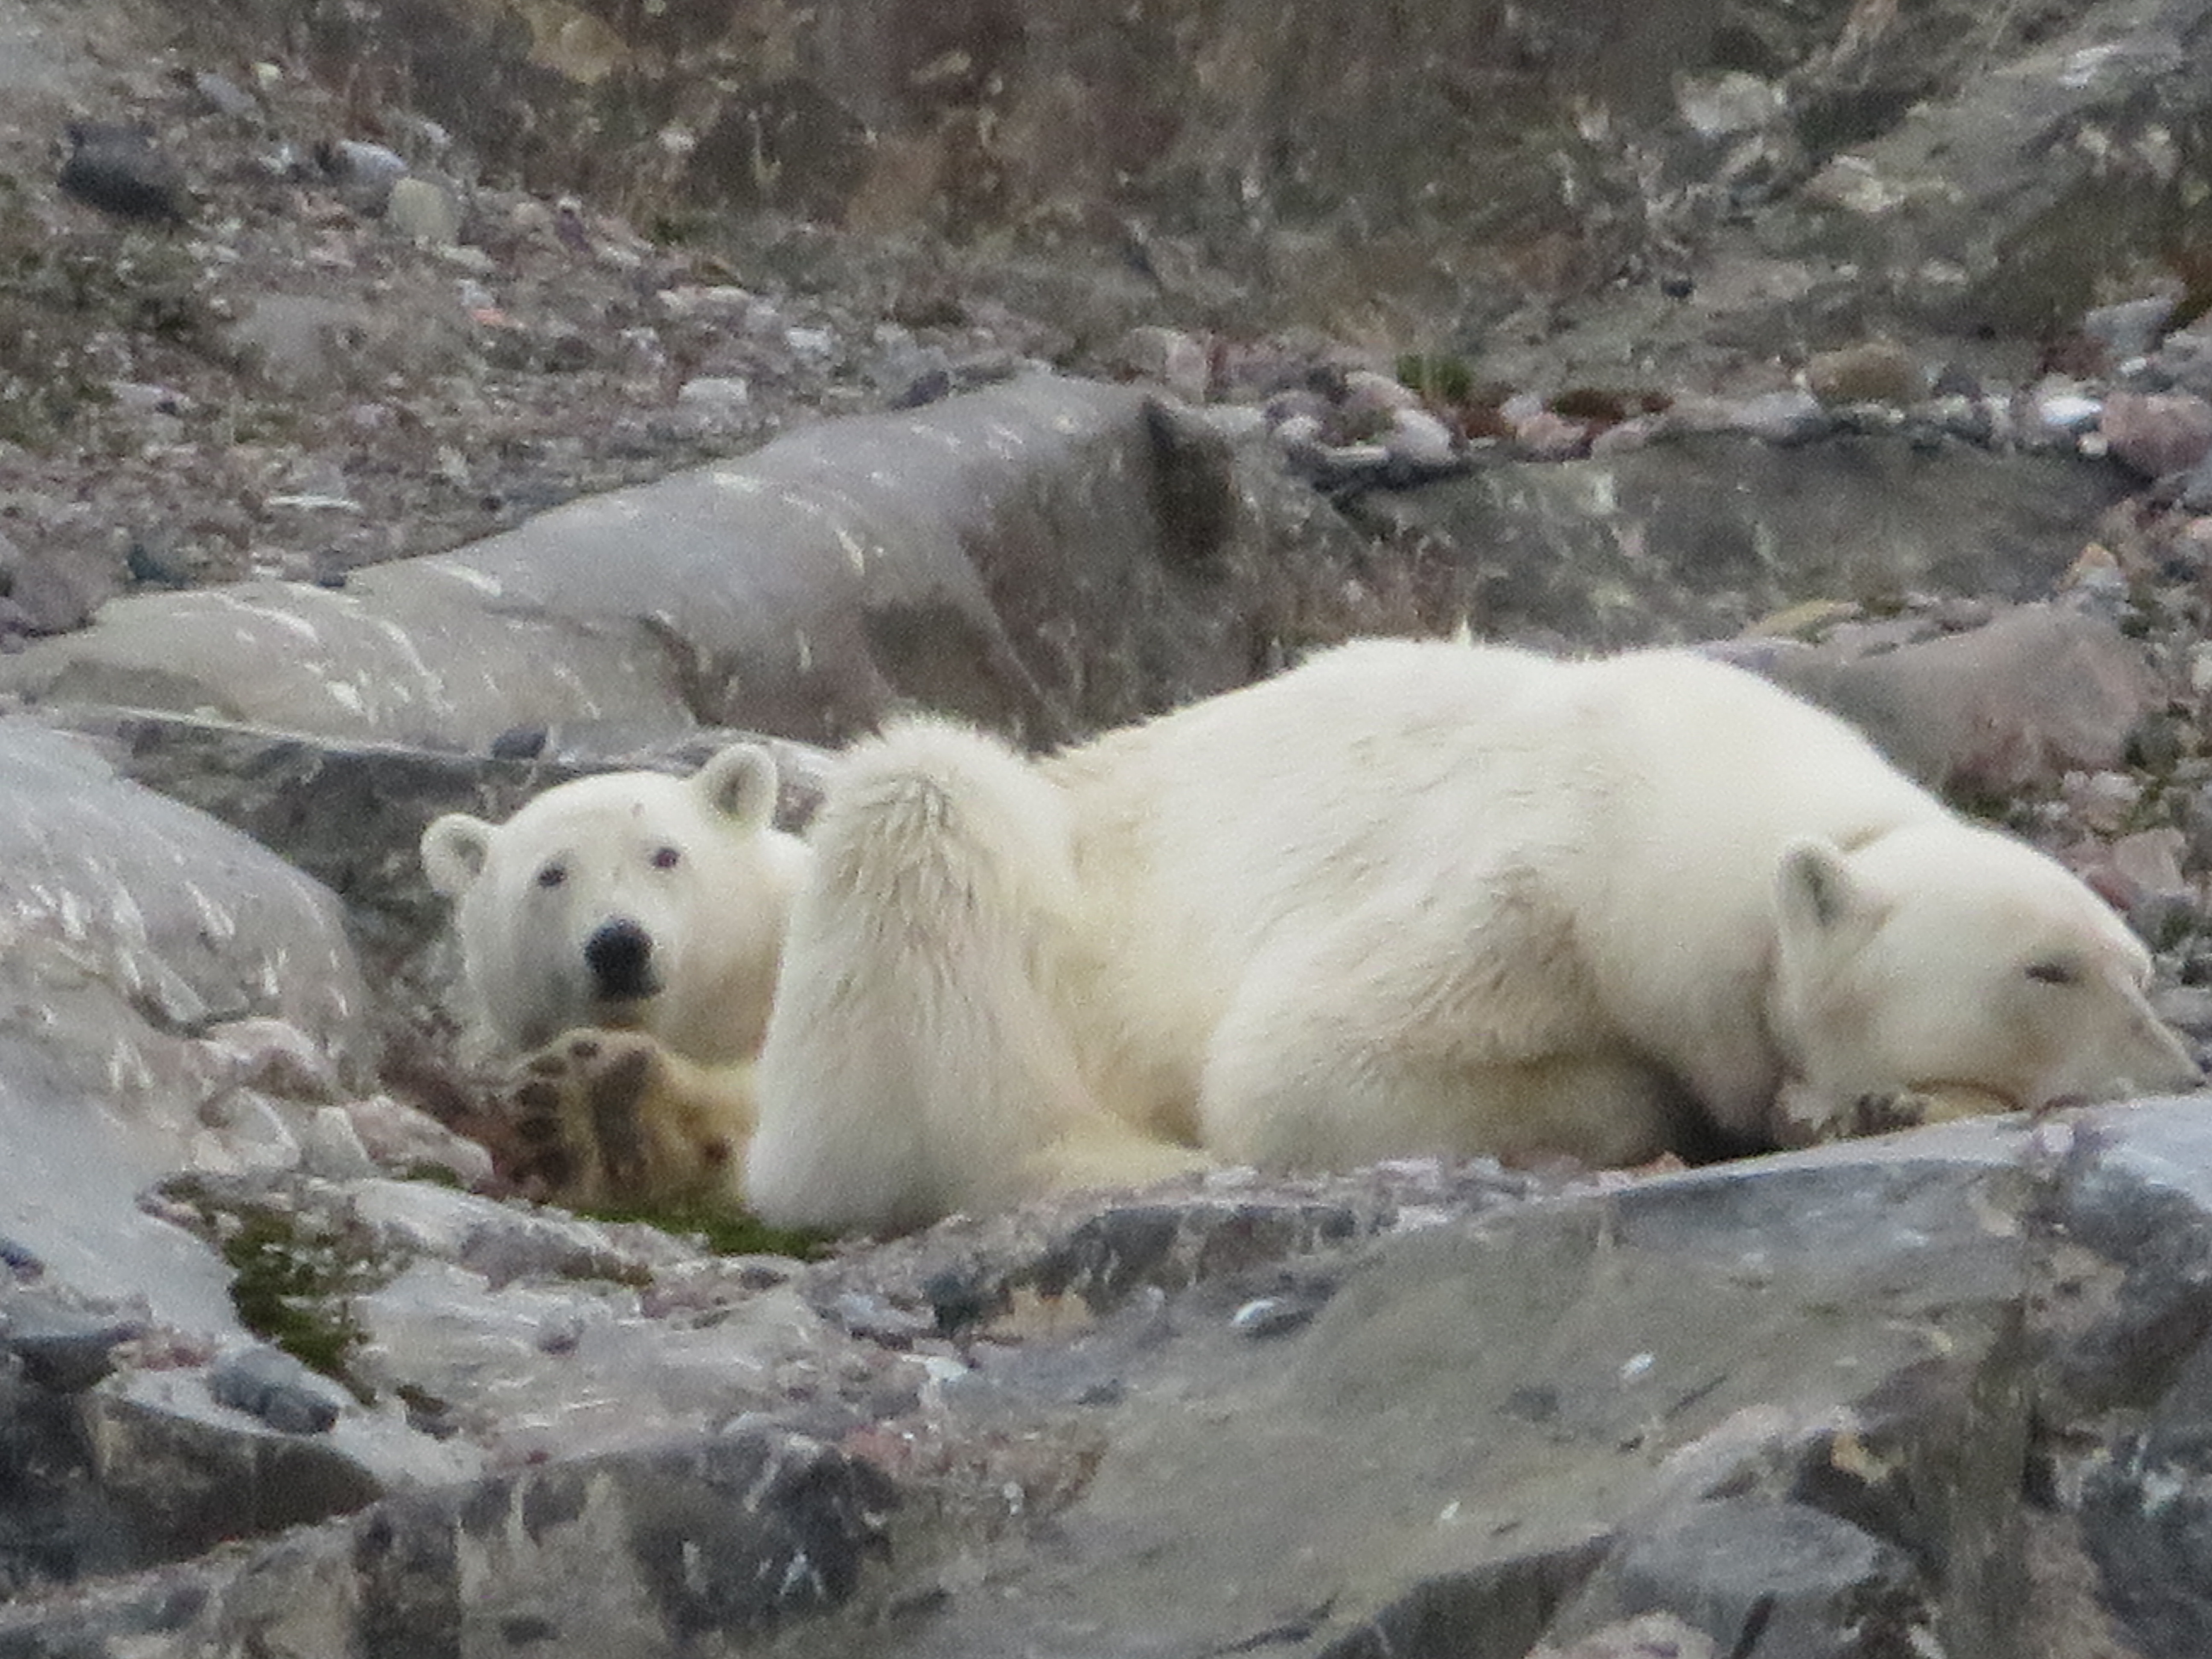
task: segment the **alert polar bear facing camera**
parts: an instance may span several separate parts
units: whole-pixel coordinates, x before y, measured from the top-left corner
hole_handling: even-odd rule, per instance
[[[452,900],[461,952],[465,1042],[477,1056],[521,1060],[519,1129],[537,1151],[546,1184],[569,1201],[699,1197],[732,1203],[754,1114],[750,1069],[767,1025],[790,902],[808,861],[803,842],[773,827],[779,780],[774,757],[759,744],[737,744],[719,751],[688,779],[640,769],[575,778],[540,793],[500,825],[463,812],[442,815],[426,829],[419,849],[433,889]]]
[[[1601,1165],[1636,1162],[1702,1138],[1753,1148],[1923,1117],[2186,1087],[2198,1069],[2147,1003],[2148,953],[2107,906],[2052,860],[1952,814],[1843,722],[1745,672],[1680,651],[1577,662],[1458,643],[1370,640],[1325,652],[1295,671],[1031,763],[988,736],[931,719],[905,720],[848,753],[811,832],[817,872],[799,895],[758,1082],[761,1116],[745,1178],[749,1201],[772,1224],[893,1230],[1066,1186],[1133,1181],[1212,1161],[1293,1170],[1349,1167],[1389,1156],[1565,1153]]]

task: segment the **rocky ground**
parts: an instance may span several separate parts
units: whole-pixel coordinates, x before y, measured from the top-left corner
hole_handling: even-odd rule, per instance
[[[896,305],[883,293],[769,291],[711,255],[653,239],[587,202],[501,188],[429,120],[307,82],[283,60],[195,55],[168,45],[175,28],[156,7],[11,1],[0,9],[0,520],[14,579],[9,631],[40,635],[75,627],[97,601],[133,585],[191,585],[268,574],[338,582],[350,568],[453,546],[571,497],[753,447],[793,422],[939,395],[1066,346],[1045,323],[948,299]]]
[[[1575,256],[1507,249],[1556,289],[1472,306],[1462,331],[1349,307],[1316,329],[1168,276],[1174,238],[1104,237],[1088,276],[1046,283],[935,251],[787,228],[773,259],[622,185],[633,151],[566,181],[483,153],[375,64],[335,75],[277,6],[168,9],[143,0],[0,0],[0,679],[33,713],[0,744],[1,1000],[39,1018],[0,1021],[0,1211],[40,1246],[0,1250],[0,1587],[9,1651],[690,1651],[844,1603],[824,1651],[1221,1651],[1484,1653],[1859,1653],[2202,1652],[2203,1262],[2212,1257],[2199,1114],[2111,1111],[1659,1181],[1411,1165],[1302,1186],[1230,1176],[1130,1204],[1089,1199],[801,1265],[500,1198],[483,1156],[408,1108],[454,1103],[419,992],[439,982],[411,836],[431,810],[510,801],[551,766],[726,724],[826,738],[907,696],[1054,734],[1215,687],[1349,626],[1479,629],[1571,647],[1705,638],[1847,708],[1923,772],[2072,861],[2157,947],[2162,1011],[2212,1043],[2212,340],[2189,240],[2158,232],[2041,287],[2087,232],[2044,239],[2011,268],[2023,302],[1943,320],[1945,295],[2005,294],[2006,259],[1932,253],[1942,201],[1900,170],[1915,140],[1978,205],[1964,142],[2012,133],[2041,178],[2172,184],[2186,6],[2014,7],[1931,56],[1987,92],[1944,106],[1893,6],[1791,8],[1790,29],[1835,36],[1802,70],[1733,39],[1727,68],[1674,82],[1686,149],[1663,157],[1583,109],[1609,225]],[[797,494],[855,454],[883,471],[817,514],[856,538],[903,511],[879,566],[956,544],[999,586],[956,629],[824,587],[860,628],[851,706],[762,715],[775,651],[744,602],[638,629],[636,611],[743,560],[666,493],[624,498],[666,532],[619,571],[566,501],[737,455]],[[494,680],[433,726],[309,694],[410,672],[440,640]],[[1571,59],[1580,9],[1513,8],[1516,62]],[[2141,77],[2049,143],[2020,89],[2087,97],[2116,64]],[[1794,192],[1865,235],[1790,245],[1757,210]],[[556,46],[667,9],[539,5]],[[1207,410],[1195,428],[1123,389],[1014,379],[1043,363]],[[634,723],[562,729],[567,670]],[[1085,611],[1069,594],[1034,544],[1115,576]],[[732,538],[811,558],[806,533],[732,509]],[[526,526],[439,571],[363,572]],[[101,774],[45,719],[74,720],[143,791]],[[1120,633],[1124,592],[1167,593],[1158,634]],[[264,664],[321,628],[329,657],[290,679]],[[898,431],[822,417],[927,406],[941,420]],[[319,605],[337,591],[382,627],[343,641]],[[317,588],[233,601],[222,585],[273,575]],[[980,639],[1006,649],[969,681],[942,672]],[[55,712],[86,685],[125,711]],[[1002,434],[1048,434],[994,471]],[[978,556],[974,516],[1013,526]]]

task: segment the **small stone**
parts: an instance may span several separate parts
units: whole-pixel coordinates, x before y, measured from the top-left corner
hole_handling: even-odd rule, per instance
[[[2111,848],[2112,866],[2135,887],[2147,895],[2189,897],[2189,889],[2179,862],[2187,842],[2181,830],[2162,827],[2124,836]]]
[[[2121,830],[2140,805],[2143,787],[2128,774],[2117,771],[2102,771],[2086,774],[2069,774],[2063,791],[2069,809],[2086,827],[2102,835],[2112,835]]]
[[[2190,513],[2199,514],[2212,514],[2212,453],[2182,477],[2177,498],[2179,505]]]
[[[141,1333],[143,1325],[64,1307],[20,1301],[10,1304],[0,1328],[0,1351],[15,1356],[27,1379],[37,1386],[58,1394],[75,1394],[92,1387],[113,1370],[112,1349]]]
[[[2092,428],[2100,417],[2104,406],[2101,400],[2072,389],[2037,392],[2033,406],[2038,421],[2045,428],[2060,433],[2077,434]]]
[[[951,395],[955,385],[950,369],[944,367],[932,367],[917,374],[890,398],[890,407],[895,410],[908,410],[924,407]]]
[[[1344,419],[1355,423],[1366,417],[1389,418],[1400,412],[1420,408],[1419,394],[1390,376],[1370,369],[1351,369],[1343,374],[1340,408]]]
[[[1784,446],[1804,442],[1825,434],[1831,428],[1831,420],[1817,398],[1805,391],[1778,391],[1748,398],[1736,407],[1734,421],[1738,429],[1771,443]]]
[[[385,204],[385,221],[393,231],[417,243],[432,246],[450,245],[458,241],[463,221],[463,210],[457,198],[444,187],[428,179],[411,176],[400,179],[392,183]]]
[[[1565,460],[1587,453],[1591,435],[1587,423],[1568,419],[1548,410],[1540,409],[1514,426],[1514,441],[1527,455],[1537,460]]]
[[[1960,394],[1935,397],[1916,411],[1936,429],[1981,447],[1990,444],[1995,435],[1996,420],[1986,399]]]
[[[2105,400],[2100,427],[2113,457],[2136,471],[2151,479],[2194,468],[2212,453],[2212,402],[2190,393],[2148,394],[2115,392]]]
[[[240,119],[256,118],[260,112],[259,103],[253,94],[225,76],[210,71],[198,71],[191,76],[194,89],[210,108],[222,114]]]
[[[2154,349],[2176,308],[2177,301],[2173,296],[2151,296],[2092,309],[2082,317],[2081,332],[2101,345],[2113,362],[2143,356]]]
[[[1984,389],[1979,377],[1966,366],[1954,361],[1944,363],[1936,372],[1930,387],[1930,395],[1938,398],[1960,398],[1978,401],[1985,396]]]
[[[1121,338],[1115,353],[1116,365],[1127,374],[1158,383],[1184,401],[1199,404],[1206,399],[1210,390],[1211,366],[1208,350],[1198,339],[1181,331],[1156,325],[1144,325],[1130,329]]]
[[[326,1106],[317,1109],[309,1117],[300,1136],[304,1168],[312,1175],[329,1180],[353,1180],[375,1176],[377,1168],[354,1127],[350,1115],[341,1106]]]
[[[85,625],[99,601],[113,587],[112,577],[103,582],[86,559],[58,556],[26,556],[9,585],[9,594],[27,621],[27,632],[45,635],[69,633]]]
[[[339,140],[317,146],[314,158],[325,174],[343,191],[348,200],[359,210],[371,214],[387,211],[393,186],[410,172],[405,160],[386,146],[352,140]]]
[[[1249,1301],[1238,1308],[1229,1321],[1232,1328],[1247,1338],[1263,1339],[1291,1334],[1310,1322],[1321,1304],[1304,1297],[1267,1297]]]
[[[1925,394],[1925,379],[1913,355],[1893,340],[1877,339],[1813,356],[1807,364],[1806,379],[1810,390],[1824,403],[1874,402],[1903,405],[1912,404]]]
[[[334,1387],[290,1355],[273,1347],[260,1346],[236,1351],[218,1362],[209,1375],[208,1387],[216,1403],[246,1413],[281,1432],[300,1434],[325,1433],[336,1425],[342,1407]]]
[[[139,126],[100,123],[72,124],[66,131],[72,149],[58,178],[61,189],[74,198],[122,217],[173,223],[185,217],[186,198],[181,170],[174,161],[158,147],[151,133]]]
[[[1382,434],[1382,443],[1395,464],[1419,471],[1431,472],[1452,470],[1461,459],[1449,429],[1439,418],[1419,408],[1404,408],[1395,412],[1390,428]]]
[[[685,381],[676,396],[678,406],[692,406],[709,412],[726,415],[746,409],[751,399],[750,384],[744,378],[733,376],[702,376]]]
[[[1319,431],[1331,412],[1332,405],[1322,393],[1310,387],[1299,386],[1279,391],[1267,398],[1262,407],[1263,416],[1270,426],[1279,428],[1284,423],[1294,419],[1310,421],[1316,432]]]
[[[489,744],[489,753],[494,759],[514,761],[535,759],[545,751],[550,734],[544,726],[520,726],[507,729],[496,735]]]
[[[2163,988],[2152,995],[2153,1008],[2161,1020],[2200,1040],[2212,1036],[2212,988],[2191,985],[2179,985]]]

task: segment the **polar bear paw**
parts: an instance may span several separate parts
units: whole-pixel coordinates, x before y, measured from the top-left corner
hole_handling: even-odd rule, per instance
[[[520,1063],[505,1097],[518,1151],[514,1176],[525,1189],[574,1206],[733,1198],[751,1121],[748,1091],[742,1078],[696,1066],[644,1033],[596,1028],[572,1030]]]
[[[2010,1110],[2010,1103],[1988,1091],[1960,1085],[1869,1092],[1838,1103],[1799,1083],[1785,1084],[1778,1097],[1773,1121],[1778,1144],[1789,1148],[1881,1134]]]

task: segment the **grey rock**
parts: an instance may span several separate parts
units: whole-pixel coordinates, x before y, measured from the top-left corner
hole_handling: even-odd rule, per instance
[[[259,1419],[280,1432],[294,1434],[325,1433],[336,1425],[343,1404],[337,1390],[289,1354],[270,1347],[250,1347],[228,1355],[210,1370],[209,1390],[215,1401]]]
[[[1786,1654],[1810,1659],[1848,1659],[1891,1648],[1910,1651],[1915,1634],[1925,1637],[1917,1572],[1906,1554],[1835,1515],[1794,1500],[1718,1498],[1694,1502],[1645,1524],[1618,1548],[1582,1592],[1585,1603],[1612,1603],[1621,1615],[1662,1608],[1711,1636],[1720,1652]],[[1563,1621],[1573,1632],[1588,1615]]]
[[[1824,649],[1778,652],[1753,665],[1791,688],[1838,711],[1864,730],[1904,769],[1933,786],[1987,799],[2056,787],[2068,773],[2115,769],[2123,763],[2131,733],[2158,703],[2157,684],[2140,647],[2105,619],[2073,609],[2032,604],[2002,612],[1983,627],[1857,658]]]
[[[431,246],[449,246],[459,240],[465,216],[462,203],[449,188],[434,180],[410,175],[392,180],[384,196],[385,221],[393,233]]]
[[[10,1151],[0,1170],[0,1226],[79,1291],[98,1297],[137,1299],[158,1318],[204,1332],[233,1329],[220,1268],[137,1206],[140,1186],[190,1162],[202,1103],[229,1089],[236,1072],[208,1034],[240,1018],[265,1017],[307,1033],[349,1084],[365,1081],[369,1057],[368,997],[334,899],[308,878],[216,821],[121,780],[83,743],[15,720],[0,722],[0,913],[12,941],[0,971],[0,994],[41,1016],[0,1035],[0,1133]]]
[[[64,191],[78,200],[121,217],[161,222],[181,222],[190,204],[180,166],[159,145],[150,131],[137,125],[89,122],[71,124],[66,134],[70,150],[58,179]]]
[[[816,424],[746,458],[568,505],[461,551],[358,571],[342,592],[275,582],[118,600],[69,641],[33,646],[0,665],[0,685],[51,701],[90,701],[217,714],[322,735],[437,742],[476,750],[516,726],[594,721],[665,733],[725,724],[817,741],[867,728],[899,700],[921,701],[1040,739],[1056,738],[1243,682],[1273,619],[1301,602],[1337,603],[1356,539],[1264,455],[1121,389],[1033,375],[911,413]]]
[[[1782,447],[1726,433],[1678,435],[1629,452],[1560,464],[1498,463],[1413,491],[1363,496],[1350,510],[1356,524],[1423,550],[1431,565],[1451,572],[1458,608],[1492,635],[1566,641],[1583,649],[1723,638],[1793,603],[1818,598],[1888,602],[1908,592],[2027,599],[2040,597],[2080,550],[2080,524],[2114,498],[2119,484],[2109,471],[2070,459],[2006,457],[1960,445],[1929,457],[1902,439],[1858,438]]]
[[[52,1293],[22,1292],[0,1300],[0,1349],[20,1363],[24,1377],[36,1387],[58,1394],[75,1394],[96,1384],[113,1369],[115,1347],[142,1332],[142,1322],[61,1303]]]
[[[2082,332],[2098,343],[2113,362],[2145,356],[2155,349],[2178,306],[2174,295],[2156,295],[2091,308],[2081,319]]]
[[[238,120],[258,119],[262,112],[258,99],[227,76],[211,70],[194,71],[191,79],[192,88],[213,111]]]
[[[315,160],[321,170],[359,210],[374,215],[387,211],[395,185],[410,173],[406,161],[386,146],[353,139],[340,139],[316,147]]]
[[[2115,392],[2105,399],[2100,428],[2113,457],[2146,477],[2155,478],[2194,468],[2212,453],[2212,401],[2185,393],[2145,394]]]
[[[1747,399],[1736,410],[1736,423],[1742,431],[1768,442],[1782,445],[1802,443],[1826,434],[1832,422],[1818,398],[1809,392],[1777,392]]]

